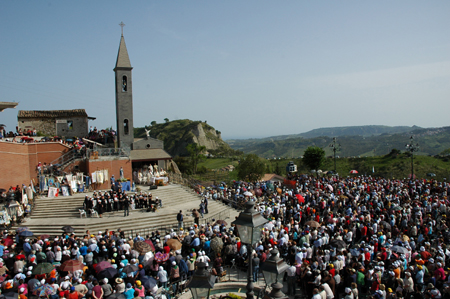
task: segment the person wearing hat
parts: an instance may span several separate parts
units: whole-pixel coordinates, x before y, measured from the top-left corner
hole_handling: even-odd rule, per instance
[[[79,294],[78,293],[75,289],[75,288],[73,285],[70,289],[70,292],[67,298],[70,299],[78,299]]]
[[[124,292],[123,291],[123,295],[124,295],[126,299],[133,299],[135,296],[134,297],[135,291],[131,283],[127,283],[126,286],[126,288]]]
[[[113,290],[107,278],[105,278],[101,280],[101,285],[103,292],[103,296],[104,298],[108,298],[113,292]]]
[[[26,288],[22,287],[18,287],[19,295],[18,294],[18,299],[27,299],[26,293],[24,293],[28,290]]]
[[[159,282],[160,282],[160,286],[164,287],[162,288],[167,288],[168,279],[168,275],[167,273],[162,266],[160,266],[156,277]]]
[[[88,287],[87,286],[86,287],[87,283],[83,283],[83,282],[82,278],[79,278],[76,285],[75,284],[75,289],[79,295],[80,298],[82,298],[86,296],[86,295],[89,291]]]
[[[120,294],[124,292],[125,290],[125,283],[124,283],[122,278],[119,277],[115,279],[116,286],[115,287],[115,292],[118,294]]]
[[[141,298],[145,298],[145,289],[140,280],[136,280],[135,284],[135,288],[133,289],[139,294],[137,295]]]
[[[403,282],[404,292],[405,290],[406,294],[410,294],[410,293],[414,292],[414,282],[412,278],[412,276],[410,272],[405,272],[405,280],[404,278]],[[408,297],[407,295],[406,297]]]
[[[424,278],[425,272],[422,265],[417,265],[417,271],[415,275],[416,289],[416,291],[421,292],[423,292],[424,286]]]

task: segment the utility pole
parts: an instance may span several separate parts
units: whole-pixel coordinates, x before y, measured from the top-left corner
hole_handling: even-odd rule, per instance
[[[410,141],[405,147],[408,152],[410,152],[411,156],[411,179],[414,179],[414,167],[413,163],[414,159],[414,152],[417,152],[419,149],[419,145],[418,143],[414,144],[414,139],[412,135],[410,138]]]
[[[336,152],[340,151],[341,147],[340,143],[338,143],[336,137],[333,137],[333,140],[331,144],[329,145],[332,150],[334,154],[334,172],[336,175]]]

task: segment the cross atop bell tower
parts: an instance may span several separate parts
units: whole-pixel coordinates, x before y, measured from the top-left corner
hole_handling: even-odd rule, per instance
[[[119,25],[121,26],[121,36],[117,58],[114,70],[115,74],[115,84],[116,106],[117,135],[118,141],[118,147],[126,149],[131,149],[134,139],[133,114],[132,87],[132,69],[123,35],[123,28],[125,25],[122,21]]]
[[[123,36],[123,27],[126,25],[122,22],[118,24],[120,25],[118,26],[121,26],[121,36]]]

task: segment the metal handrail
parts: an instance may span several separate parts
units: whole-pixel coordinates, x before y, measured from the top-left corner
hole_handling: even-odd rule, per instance
[[[130,155],[130,151],[129,149],[121,148],[99,148],[95,149],[87,149],[86,153],[86,157],[90,159],[92,158],[99,157],[115,156],[118,157],[129,157]]]
[[[76,152],[75,150],[71,150],[69,151],[51,162],[50,164],[54,165],[57,164],[64,165],[69,162],[73,160],[75,158]]]

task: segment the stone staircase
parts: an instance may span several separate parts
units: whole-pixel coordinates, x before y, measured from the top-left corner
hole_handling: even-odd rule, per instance
[[[155,190],[148,190],[148,187],[142,186],[141,189],[152,193],[154,199],[156,197],[162,199],[163,207],[159,209],[154,213],[145,211],[145,209],[139,210],[130,210],[130,216],[124,217],[123,211],[107,213],[103,214],[103,218],[84,218],[80,218],[79,210],[82,206],[86,194],[90,195],[93,193],[82,193],[67,197],[58,197],[53,199],[45,198],[36,199],[35,207],[31,215],[21,226],[26,226],[37,236],[43,234],[48,234],[52,236],[61,235],[62,232],[61,227],[67,225],[72,226],[75,230],[76,235],[80,236],[84,235],[87,230],[95,234],[100,231],[121,229],[130,234],[134,234],[138,232],[141,234],[147,234],[156,229],[164,231],[172,228],[176,228],[177,223],[176,216],[179,210],[183,210],[185,226],[191,226],[193,223],[193,218],[189,215],[193,208],[198,208],[200,203],[200,198],[197,193],[186,187],[180,185],[170,184],[167,186],[159,187]],[[211,222],[213,218],[226,220],[230,222],[240,213],[218,201],[209,200],[208,210],[210,212],[200,219],[200,224]]]

